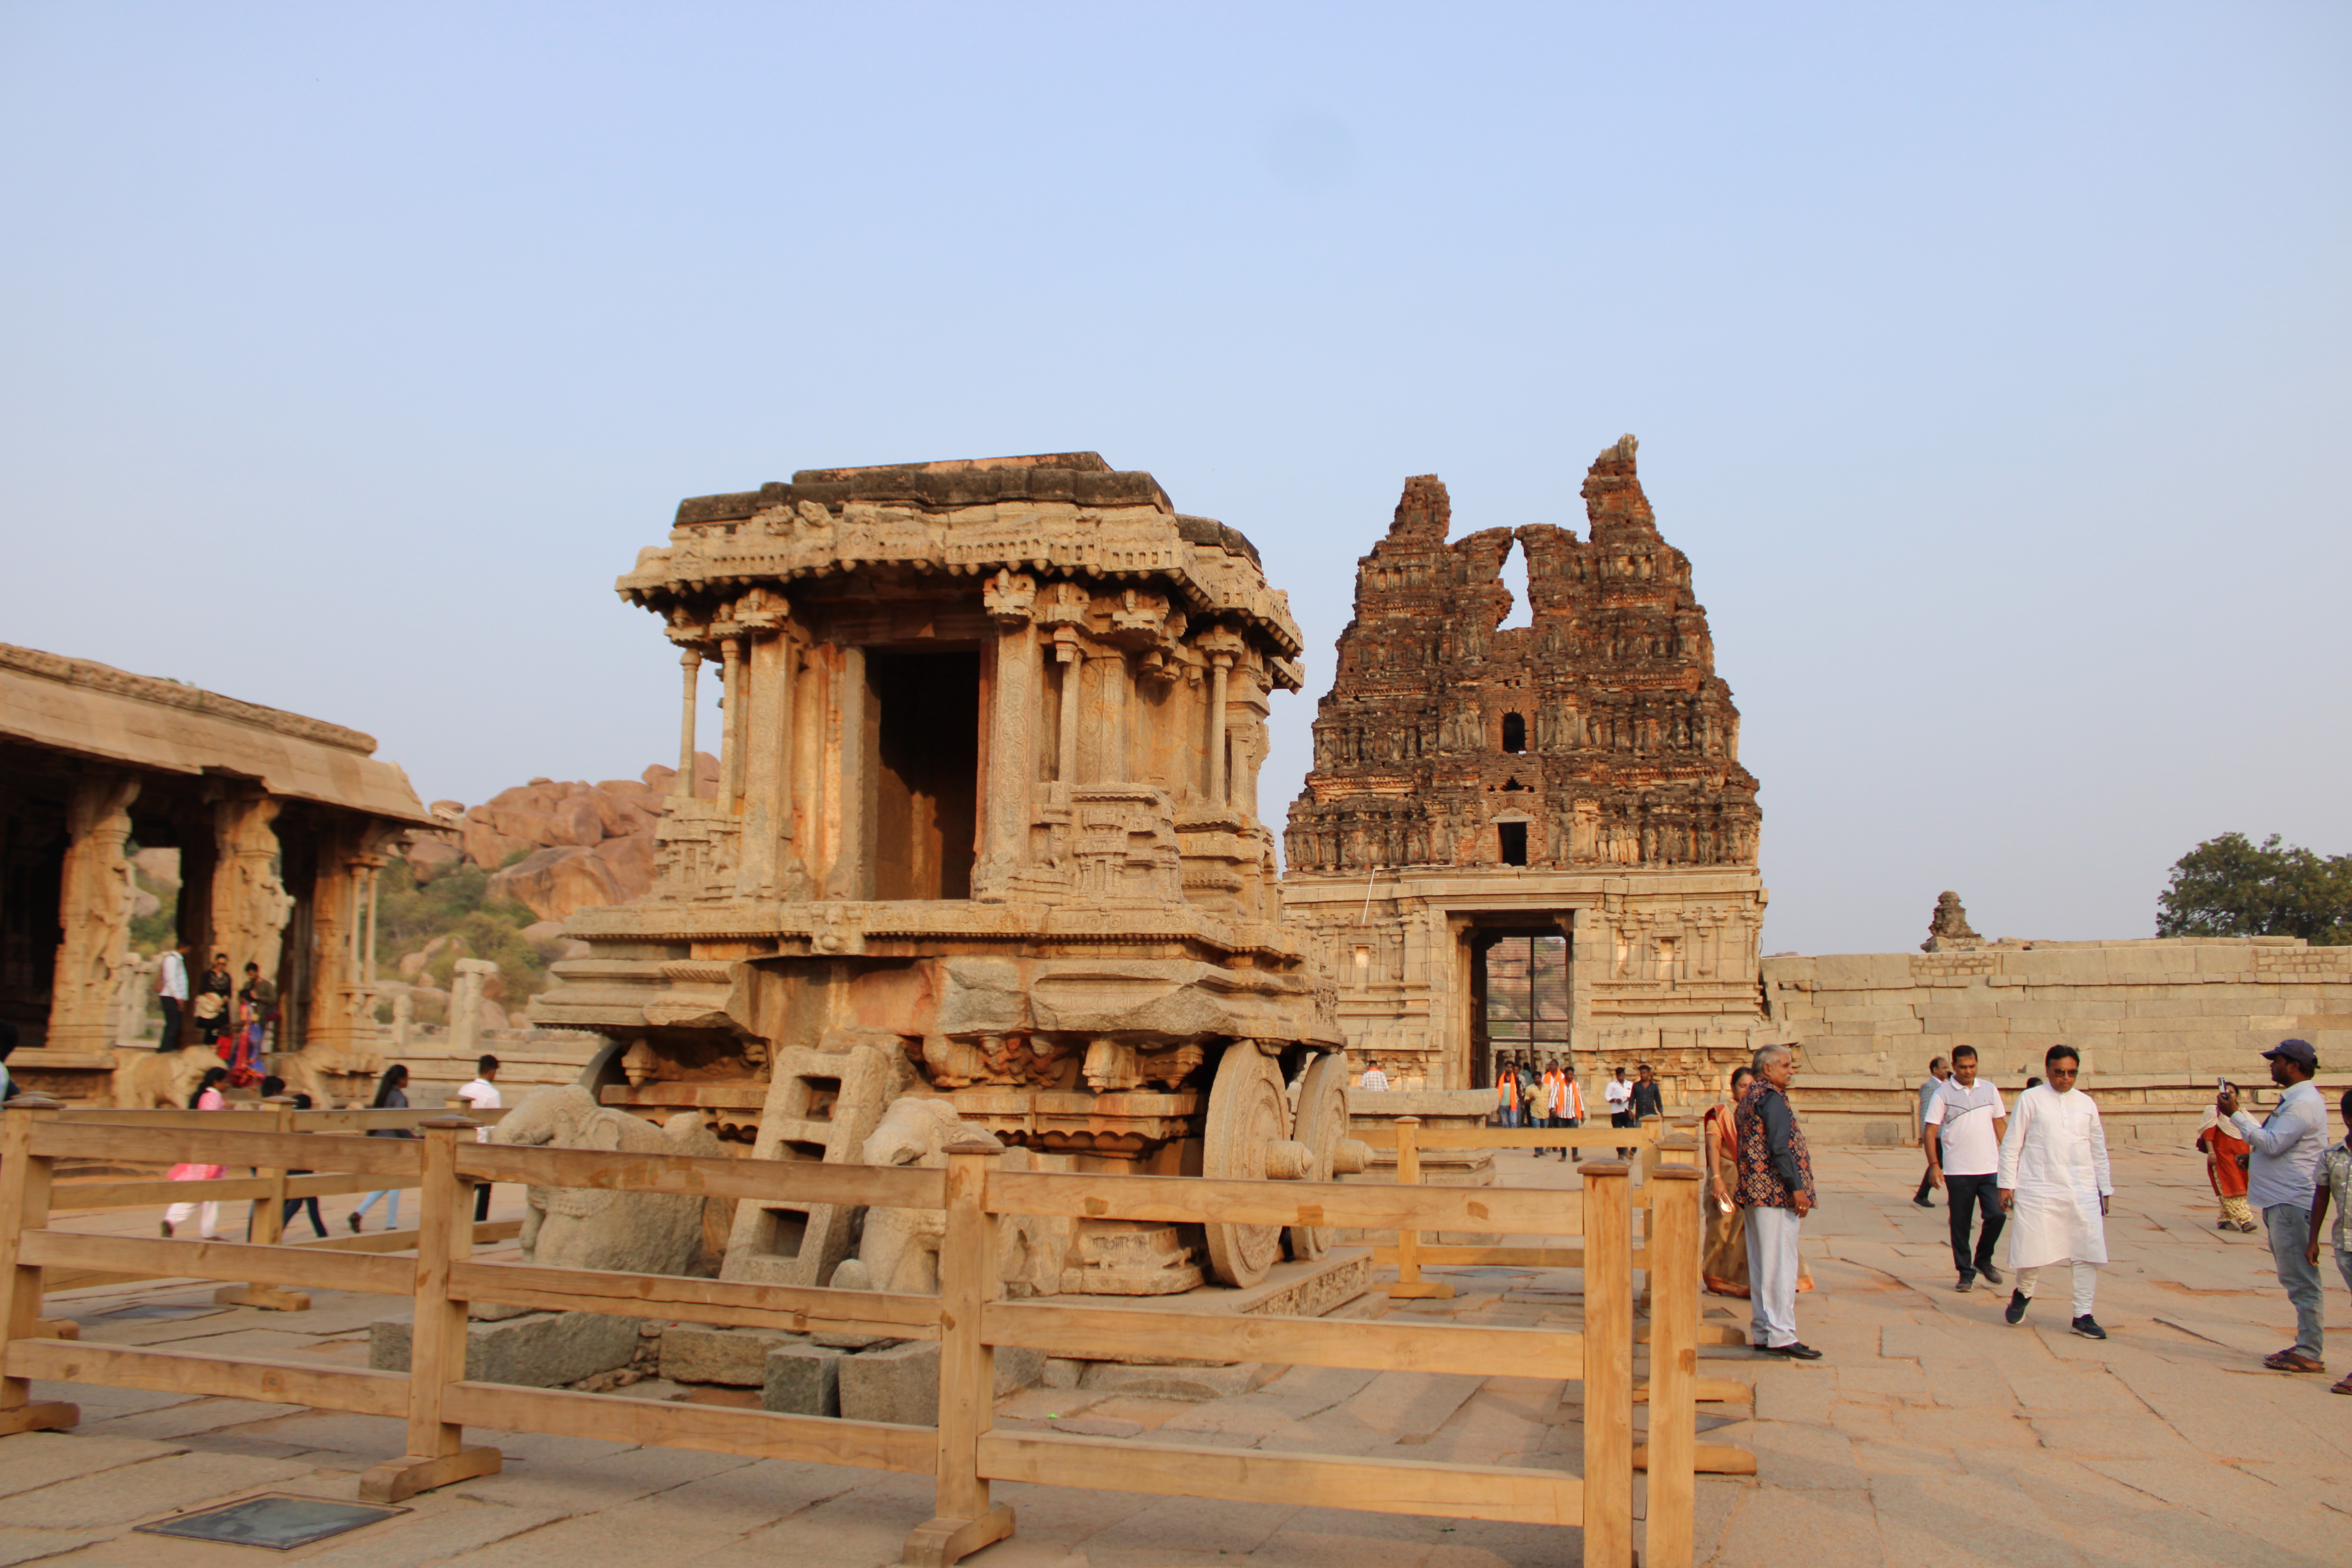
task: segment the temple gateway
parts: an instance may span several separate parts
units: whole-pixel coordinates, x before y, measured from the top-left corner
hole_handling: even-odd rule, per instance
[[[1317,948],[1339,983],[1339,1016],[1355,1058],[1379,1057],[1392,1080],[1437,1089],[1491,1086],[1497,1055],[1576,1056],[1585,1071],[1643,1060],[1689,1087],[1744,1052],[1763,1030],[1756,947],[1767,897],[1758,872],[1757,781],[1738,761],[1738,713],[1721,677],[1687,557],[1663,540],[1636,474],[1634,438],[1602,451],[1583,482],[1588,536],[1552,524],[1488,529],[1449,542],[1450,501],[1435,475],[1409,479],[1388,532],[1359,563],[1354,618],[1339,638],[1336,677],[1315,721],[1315,765],[1288,816],[1285,915]],[[1500,574],[1514,547],[1524,553],[1530,624],[1504,629],[1514,600]]]

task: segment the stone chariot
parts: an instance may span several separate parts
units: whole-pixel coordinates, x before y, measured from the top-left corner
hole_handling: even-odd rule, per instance
[[[720,667],[724,723],[716,795],[678,799],[660,829],[657,889],[636,905],[582,911],[566,927],[593,954],[560,964],[532,1018],[610,1037],[587,1079],[601,1103],[653,1118],[690,1110],[748,1158],[933,1161],[943,1140],[985,1130],[1030,1168],[1321,1181],[1364,1168],[1366,1151],[1347,1136],[1346,1068],[1328,983],[1280,921],[1272,838],[1255,811],[1269,694],[1300,687],[1299,631],[1246,538],[1214,521],[1178,513],[1154,478],[1081,454],[798,472],[791,483],[683,501],[667,545],[646,550],[617,590],[660,616],[686,669],[679,788],[691,790],[699,668]],[[1192,1227],[1085,1219],[1008,1237],[1005,1273],[1016,1292],[1161,1295],[1202,1284],[1255,1285],[1284,1258],[1321,1258],[1331,1233],[1232,1224]],[[724,1279],[823,1285],[856,1252],[863,1215],[748,1205],[725,1221]],[[947,1101],[953,1118],[885,1117],[908,1097]]]

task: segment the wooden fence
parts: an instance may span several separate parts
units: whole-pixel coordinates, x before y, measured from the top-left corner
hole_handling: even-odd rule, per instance
[[[1633,1544],[1633,1302],[1628,1166],[1589,1163],[1582,1192],[1048,1173],[1000,1170],[992,1148],[952,1146],[944,1170],[604,1152],[477,1143],[465,1118],[428,1117],[416,1142],[223,1129],[216,1112],[197,1126],[111,1126],[57,1116],[20,1100],[0,1116],[0,1433],[74,1425],[73,1405],[32,1400],[34,1378],[283,1401],[406,1420],[405,1453],[366,1472],[361,1495],[382,1501],[498,1470],[499,1451],[465,1443],[466,1427],[537,1432],[933,1475],[936,1515],[907,1538],[907,1563],[945,1565],[1013,1532],[1013,1509],[992,1500],[992,1482],[1009,1481],[1581,1527],[1585,1568],[1631,1568]],[[1202,1315],[1120,1305],[1001,1300],[994,1268],[999,1219],[1018,1215],[1543,1234],[1570,1223],[1584,1240],[1587,1309],[1582,1331]],[[994,1349],[1026,1346],[1079,1357],[1131,1354],[1581,1381],[1584,1396],[1582,1472],[1207,1447],[992,1429]],[[467,1304],[474,1301],[799,1331],[844,1331],[941,1342],[937,1429],[468,1382],[464,1375]],[[937,1298],[474,1262],[467,1216],[478,1182],[945,1211]],[[49,1229],[55,1161],[92,1158],[321,1166],[423,1186],[421,1240],[415,1259],[260,1245],[83,1236]],[[407,1296],[414,1303],[411,1371],[402,1373],[79,1343],[40,1332],[44,1270],[63,1265]],[[1687,1568],[1691,1559],[1699,1194],[1695,1169],[1662,1165],[1653,1206],[1660,1259],[1649,1388],[1647,1562],[1654,1568]]]
[[[307,1145],[302,1174],[256,1167],[254,1175],[181,1182],[157,1179],[59,1180],[51,1186],[52,1213],[252,1200],[248,1241],[264,1246],[280,1244],[288,1200],[414,1189],[417,1181],[320,1169],[334,1145]],[[257,1102],[236,1102],[219,1110],[161,1110],[65,1107],[53,1113],[64,1121],[147,1128],[229,1128],[291,1133],[360,1133],[381,1129],[414,1130],[446,1112],[427,1109],[299,1110],[289,1097]],[[222,1288],[214,1294],[219,1303],[291,1311],[308,1310],[310,1298],[302,1292],[251,1281]],[[298,1245],[325,1250],[375,1253],[405,1251],[418,1245],[419,1230],[391,1230],[332,1237]],[[58,1268],[47,1275],[47,1289],[52,1292],[165,1278],[151,1271]],[[520,1233],[520,1220],[477,1224],[476,1241],[506,1240]],[[475,1118],[482,1125],[492,1125],[507,1113],[496,1109]],[[99,1158],[120,1164],[127,1156],[111,1152]]]
[[[1648,1117],[1637,1128],[1422,1128],[1417,1118],[1403,1117],[1388,1128],[1364,1130],[1357,1134],[1374,1148],[1394,1148],[1400,1184],[1420,1182],[1419,1151],[1425,1148],[1512,1150],[1537,1148],[1601,1149],[1636,1148],[1636,1181],[1628,1205],[1643,1232],[1630,1247],[1630,1266],[1645,1276],[1640,1300],[1652,1311],[1652,1322],[1636,1326],[1636,1342],[1653,1339],[1662,1302],[1672,1303],[1678,1314],[1686,1298],[1694,1321],[1689,1329],[1693,1345],[1745,1345],[1748,1333],[1735,1324],[1696,1322],[1702,1237],[1695,1210],[1690,1236],[1667,1236],[1658,1200],[1664,1196],[1679,1209],[1682,1194],[1671,1184],[1703,1176],[1697,1134],[1691,1124],[1670,1125]],[[1587,1246],[1424,1245],[1412,1230],[1400,1230],[1394,1245],[1373,1247],[1374,1262],[1396,1264],[1400,1279],[1385,1289],[1394,1299],[1449,1299],[1455,1293],[1452,1283],[1423,1277],[1422,1269],[1452,1267],[1584,1268]],[[1758,1467],[1752,1452],[1730,1444],[1698,1445],[1693,1463],[1701,1473],[1755,1474]],[[1752,1405],[1753,1389],[1735,1379],[1695,1378],[1688,1396],[1702,1404]],[[1654,1377],[1633,1392],[1637,1404],[1655,1396],[1657,1355],[1654,1347]],[[1535,1234],[1574,1235],[1573,1226],[1557,1220]],[[1636,1448],[1636,1468],[1646,1467],[1652,1450]]]

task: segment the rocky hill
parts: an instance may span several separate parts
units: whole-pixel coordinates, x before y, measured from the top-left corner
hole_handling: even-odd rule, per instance
[[[476,866],[490,873],[489,898],[525,905],[543,921],[560,921],[578,909],[623,904],[645,894],[654,883],[654,826],[667,814],[677,771],[656,763],[635,779],[590,783],[537,778],[470,807],[455,801],[436,801],[430,810],[447,826],[441,833],[418,833],[406,855],[409,870],[420,887],[460,867]],[[696,794],[715,797],[719,762],[708,753],[698,753]]]

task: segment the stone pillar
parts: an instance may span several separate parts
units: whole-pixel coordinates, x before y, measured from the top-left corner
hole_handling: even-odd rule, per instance
[[[1229,674],[1233,662],[1232,655],[1221,652],[1213,655],[1208,740],[1208,797],[1220,809],[1229,805],[1227,774],[1226,708]]]
[[[54,1049],[95,1051],[111,1045],[111,1016],[121,973],[130,963],[129,940],[133,892],[131,866],[122,852],[131,827],[128,808],[141,788],[135,775],[92,772],[76,781],[67,809],[68,841],[61,875],[59,915],[62,935],[57,953],[46,1046]]]
[[[477,959],[460,959],[454,965],[450,1010],[450,1048],[454,1059],[463,1062],[478,1055],[482,1005],[486,979],[499,971],[496,963]]]
[[[682,799],[691,799],[695,793],[697,770],[696,745],[697,710],[698,700],[698,672],[702,656],[698,649],[688,648],[681,652],[680,661],[684,680],[681,728],[680,760],[673,794]]]
[[[1568,961],[1570,1043],[1571,1050],[1585,1049],[1591,1041],[1591,1006],[1594,978],[1613,963],[1612,941],[1597,910],[1578,907],[1567,911],[1564,921],[1569,938]]]
[[[282,934],[293,905],[278,874],[279,847],[273,826],[283,803],[266,795],[232,797],[215,804],[215,830],[217,856],[211,898],[211,926],[214,949],[230,953],[233,972],[241,976],[245,963],[257,963],[264,976],[274,980],[278,973]]]
[[[987,587],[986,601],[997,627],[989,713],[988,774],[982,816],[984,841],[974,880],[976,897],[1002,899],[1012,876],[1024,859],[1033,811],[1032,788],[1034,773],[1034,727],[1041,704],[1038,674],[1039,658],[1032,611],[1035,583],[1024,574],[1000,572]]]
[[[852,647],[840,649],[834,685],[835,717],[839,728],[839,789],[835,853],[827,876],[827,898],[835,900],[861,900],[869,896],[872,850],[871,769],[869,709],[864,649]]]
[[[746,896],[772,898],[780,894],[785,842],[791,832],[790,759],[792,687],[798,651],[789,636],[774,633],[753,638],[741,683],[745,710],[735,725],[735,742],[744,759],[741,766],[743,810],[738,889]]]
[[[383,863],[381,858],[371,858],[362,863],[365,915],[359,982],[362,986],[372,988],[376,981],[378,931],[378,899],[380,873]]]
[[[1092,756],[1081,765],[1087,783],[1124,783],[1135,773],[1129,752],[1129,711],[1132,682],[1126,655],[1120,649],[1097,647],[1085,650],[1086,664],[1093,672],[1087,706],[1093,740]]]
[[[147,1019],[148,1000],[152,992],[157,960],[128,957],[118,972],[111,1038],[115,1044],[127,1047],[139,1043]]]
[[[722,809],[732,815],[741,797],[742,757],[742,638],[730,634],[722,639],[723,670],[723,714],[719,794]]]
[[[1056,772],[1059,795],[1066,803],[1078,774],[1078,725],[1081,704],[1083,662],[1074,637],[1056,637],[1055,655],[1062,671]]]
[[[394,1000],[393,1043],[395,1055],[404,1054],[412,1043],[414,1017],[414,999],[411,992],[404,991]]]

